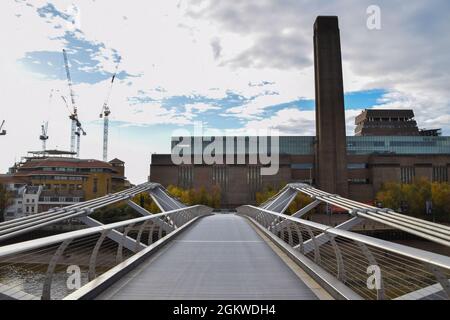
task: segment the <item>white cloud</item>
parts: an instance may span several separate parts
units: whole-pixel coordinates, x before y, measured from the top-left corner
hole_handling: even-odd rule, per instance
[[[391,1],[377,1],[382,10],[382,30],[373,33],[365,28],[365,9],[371,2],[367,0],[356,2],[348,0],[328,1],[287,0],[283,1],[256,0],[236,1],[165,0],[161,1],[60,0],[50,2],[63,12],[74,2],[80,9],[81,32],[76,33],[80,39],[104,44],[105,48],[90,53],[103,71],[112,72],[115,66],[112,59],[113,49],[122,57],[121,70],[139,76],[115,82],[110,102],[113,121],[120,121],[124,126],[112,126],[110,154],[126,160],[129,174],[133,181],[141,181],[147,174],[150,151],[166,152],[170,142],[157,129],[134,135],[131,125],[142,126],[157,124],[189,124],[196,114],[217,109],[213,104],[186,105],[186,112],[161,106],[160,100],[171,96],[200,95],[214,99],[222,99],[231,91],[246,98],[257,97],[248,104],[219,112],[243,121],[243,129],[274,127],[288,134],[314,134],[314,112],[287,107],[267,119],[261,118],[271,105],[291,102],[300,98],[314,99],[314,77],[312,63],[312,24],[318,14],[339,14],[344,64],[344,83],[346,92],[385,87],[390,93],[379,104],[383,107],[414,108],[420,126],[441,127],[449,134],[450,94],[449,33],[450,23],[446,15],[449,5],[447,1],[409,1],[405,4]],[[41,51],[60,52],[66,44],[64,39],[66,20],[60,17],[40,18],[35,9],[47,5],[47,0],[29,1],[34,6],[27,6],[25,2],[3,1],[0,5],[2,15],[0,40],[6,47],[0,51],[0,97],[0,120],[7,119],[8,136],[0,137],[0,147],[9,151],[0,158],[0,168],[5,169],[28,150],[41,148],[38,137],[42,121],[50,118],[49,145],[68,149],[70,121],[59,97],[55,98],[52,108],[47,105],[50,89],[58,89],[67,94],[66,81],[52,80],[32,73],[16,61],[29,52]],[[101,158],[101,123],[98,116],[110,83],[108,79],[93,85],[75,85],[80,116],[89,134],[83,139],[82,152],[84,157]],[[347,132],[352,133],[352,118],[359,110],[347,111]],[[145,102],[135,104],[131,97],[148,98]],[[266,86],[250,86],[263,81],[271,82]]]

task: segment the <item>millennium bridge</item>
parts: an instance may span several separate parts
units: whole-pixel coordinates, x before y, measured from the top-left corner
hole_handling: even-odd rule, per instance
[[[160,184],[148,182],[117,193],[69,206],[1,223],[0,230],[0,258],[0,299],[28,300],[75,299],[192,299],[274,300],[283,299],[399,300],[450,299],[450,257],[357,233],[351,229],[364,221],[373,221],[423,239],[444,248],[450,247],[450,227],[404,215],[389,209],[374,207],[319,190],[309,185],[297,183],[289,184],[276,195],[258,207],[249,205],[242,206],[233,211],[214,212],[212,208],[201,205],[187,206],[171,196]],[[139,214],[137,218],[108,224],[104,224],[90,217],[96,210],[124,202]],[[306,220],[304,216],[317,206],[324,204],[343,209],[349,218],[339,225],[331,226]],[[76,220],[87,226],[77,230],[20,242],[13,239],[44,227],[48,228],[65,221],[69,223]],[[135,196],[147,192],[162,212],[153,214],[130,200]],[[299,192],[310,197],[313,201],[291,216],[284,213]]]

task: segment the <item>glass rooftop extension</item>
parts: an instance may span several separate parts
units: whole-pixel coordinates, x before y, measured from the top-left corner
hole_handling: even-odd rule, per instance
[[[450,137],[437,136],[347,136],[347,153],[353,155],[362,155],[375,153],[380,154],[403,154],[407,155],[422,154],[443,154],[450,155]],[[278,140],[279,146],[279,153],[289,155],[314,155],[314,150],[315,136],[280,136]],[[255,141],[256,137],[195,137],[201,140],[202,147],[196,150],[203,150],[216,139],[223,138],[224,152],[226,152],[226,139],[232,139],[234,142],[234,150],[237,154],[242,153],[243,148],[237,149],[238,139],[245,145],[245,154],[252,153],[256,150],[249,147],[249,141]],[[177,145],[191,148],[194,153],[194,137],[172,137],[172,148]],[[276,141],[265,136],[261,142],[268,145],[268,149],[273,151],[270,145]],[[260,137],[256,141],[260,142]]]
[[[354,154],[389,153],[394,154],[450,154],[450,137],[418,136],[349,136],[347,139],[347,154]]]

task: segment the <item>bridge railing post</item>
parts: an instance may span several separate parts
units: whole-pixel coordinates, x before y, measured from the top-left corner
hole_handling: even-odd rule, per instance
[[[55,253],[52,257],[48,266],[43,286],[41,299],[44,300],[50,300],[51,298],[51,288],[53,277],[58,260],[72,241],[74,239],[67,239],[59,246]]]

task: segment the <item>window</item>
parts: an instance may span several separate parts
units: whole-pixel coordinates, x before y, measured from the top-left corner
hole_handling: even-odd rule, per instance
[[[179,166],[178,169],[178,185],[184,188],[188,188],[192,187],[193,179],[193,166],[186,165],[184,166]]]
[[[369,184],[369,179],[365,179],[363,178],[361,179],[355,178],[353,179],[348,179],[348,182],[351,184]]]
[[[369,166],[365,163],[348,163],[347,168],[350,169],[364,169],[368,167]]]
[[[302,169],[306,170],[313,169],[313,164],[311,163],[295,163],[291,164],[291,169]]]
[[[433,171],[432,176],[433,182],[448,182],[448,170],[446,166],[435,166],[437,167],[433,167]]]
[[[262,182],[261,171],[261,167],[256,165],[250,165],[248,168],[247,178],[249,186],[251,199],[256,201],[256,192],[258,192],[261,188]]]
[[[415,168],[413,167],[401,167],[401,183],[408,184],[413,182],[415,175]]]
[[[93,180],[93,193],[97,193],[98,189],[98,180],[99,179],[95,178]]]
[[[26,212],[29,213],[29,208],[30,207],[26,206]]]
[[[35,208],[33,207],[31,207],[31,212],[34,213],[35,212]]]

